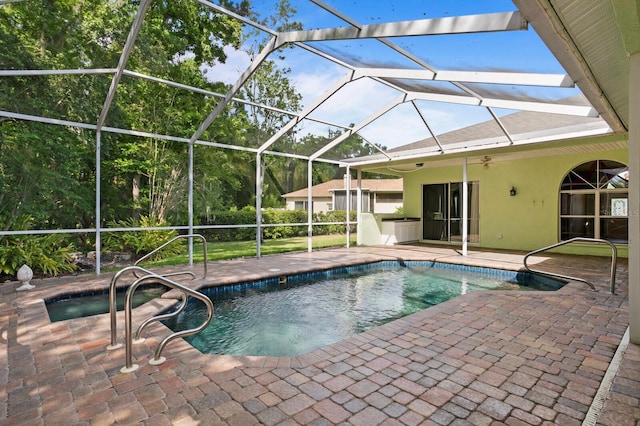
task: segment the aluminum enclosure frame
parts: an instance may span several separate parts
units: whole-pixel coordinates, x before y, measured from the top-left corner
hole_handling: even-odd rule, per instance
[[[194,232],[193,217],[193,145],[201,145],[254,152],[257,159],[256,168],[257,256],[260,256],[260,243],[262,186],[261,159],[262,155],[279,155],[308,161],[308,172],[310,177],[314,162],[325,162],[349,169],[357,164],[322,157],[346,139],[401,104],[410,103],[431,135],[437,139],[429,124],[429,119],[419,112],[416,102],[422,100],[476,106],[486,109],[499,126],[510,143],[515,142],[492,108],[503,108],[592,117],[598,117],[602,109],[609,125],[615,131],[623,131],[624,127],[605,105],[579,106],[557,102],[544,102],[483,97],[466,84],[473,83],[562,87],[574,87],[575,79],[566,74],[546,74],[439,70],[393,43],[389,38],[409,36],[432,36],[457,33],[527,30],[528,24],[521,12],[510,12],[363,25],[319,0],[311,0],[316,5],[345,22],[350,26],[316,30],[279,33],[205,0],[194,0],[198,3],[269,34],[272,38],[226,94],[220,94],[128,70],[126,66],[151,0],[142,0],[132,23],[117,66],[113,68],[73,70],[0,70],[0,76],[37,75],[114,74],[99,116],[95,124],[83,123],[4,111],[0,111],[1,117],[88,129],[96,132],[96,228],[77,230],[36,231],[31,233],[74,232],[96,232],[96,273],[100,274],[101,229],[100,224],[100,168],[101,158],[100,145],[102,132],[117,133],[182,142],[189,144],[188,225],[173,228]],[[292,44],[346,68],[346,75],[300,113],[277,111],[292,117],[291,121],[257,148],[248,148],[200,140],[201,136],[225,107],[232,102],[243,102],[250,105],[270,108],[240,100],[235,96],[261,64],[285,44]],[[179,137],[104,126],[121,79],[124,75],[148,80],[174,87],[221,98],[219,102],[190,138]],[[340,124],[314,119],[310,115],[341,88],[361,78],[369,78],[399,92],[398,97],[354,126],[346,127]],[[363,38],[374,39],[398,53],[416,65],[419,69],[362,68],[353,66],[313,47],[309,42],[345,39],[354,40]],[[274,143],[303,120],[315,120],[344,130],[342,134],[312,155],[302,156],[268,150]],[[462,91],[465,95],[457,95],[408,91],[394,83],[395,78],[449,82]],[[311,251],[312,222],[310,213],[308,225],[309,249]],[[440,154],[448,154],[450,148],[438,142]],[[0,235],[17,234],[21,231],[8,231]],[[309,178],[308,193],[311,200],[311,179]],[[388,161],[392,158],[385,153],[382,161]],[[13,1],[0,1],[0,7]],[[191,260],[192,248],[190,244],[189,251]],[[527,8],[522,1],[520,7]],[[459,151],[454,147],[451,152]]]

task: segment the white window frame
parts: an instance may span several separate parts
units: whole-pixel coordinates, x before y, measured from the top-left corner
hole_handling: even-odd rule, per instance
[[[593,238],[599,239],[603,239],[601,228],[601,219],[617,219],[624,218],[628,219],[628,211],[626,216],[607,214],[609,215],[601,214],[601,194],[627,194],[627,200],[629,191],[628,188],[606,188],[606,183],[599,187],[594,187],[587,189],[580,189],[560,190],[558,206],[559,210],[558,233],[558,241],[564,241],[574,237],[563,238],[562,231],[562,219],[578,219],[593,220]],[[588,214],[573,215],[569,214],[562,214],[562,194],[577,195],[586,195],[593,194],[594,198],[594,212],[592,215]],[[573,170],[586,163],[581,163],[569,171],[563,178],[563,181]],[[628,236],[626,241],[620,244],[628,244]],[[611,214],[610,208],[606,210]],[[591,160],[598,162],[602,160]],[[601,171],[597,170],[598,175]],[[617,162],[621,164],[625,163]]]

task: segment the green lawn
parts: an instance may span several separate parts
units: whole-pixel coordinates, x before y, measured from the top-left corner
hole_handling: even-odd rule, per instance
[[[251,257],[256,255],[256,241],[212,242],[207,242],[207,253],[208,261],[245,257]],[[307,250],[307,237],[294,237],[296,238],[276,239],[265,240],[261,245],[261,255]],[[332,247],[344,247],[346,244],[346,235],[324,235],[313,237],[313,249]],[[144,263],[144,267],[175,265],[188,263],[188,255],[185,251],[185,253],[157,261]],[[196,239],[194,245],[194,263],[203,262],[203,255],[202,244]],[[351,245],[355,247],[356,241],[356,237],[355,233],[351,235]]]

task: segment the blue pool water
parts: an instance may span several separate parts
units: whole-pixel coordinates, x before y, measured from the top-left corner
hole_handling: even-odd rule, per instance
[[[109,312],[108,291],[98,291],[100,292],[85,293],[73,295],[67,295],[52,299],[45,302],[50,319],[53,322],[94,315],[101,314]],[[135,291],[131,304],[135,307],[161,296],[168,289],[163,286],[146,286]],[[116,302],[117,310],[122,310],[124,305],[125,290],[123,289],[116,292]]]
[[[381,262],[373,264],[293,276],[283,285],[276,279],[231,286],[202,289],[214,302],[214,316],[208,328],[199,334],[186,338],[200,352],[235,355],[296,356],[438,304],[462,294],[480,290],[556,290],[565,284],[554,280],[523,273],[422,262]],[[166,324],[175,331],[198,326],[205,319],[205,309],[200,302],[192,301],[180,315]]]

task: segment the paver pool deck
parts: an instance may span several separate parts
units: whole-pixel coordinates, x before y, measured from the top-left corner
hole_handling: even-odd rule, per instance
[[[593,424],[623,426],[640,424],[640,346],[626,343],[625,334],[628,327],[628,279],[626,259],[618,259],[616,294],[609,294],[609,258],[543,254],[530,259],[537,268],[585,278],[596,284],[597,292],[576,281],[555,292],[474,292],[298,357],[241,357],[202,354],[180,338],[168,343],[163,353],[167,361],[157,367],[149,364],[157,345],[170,331],[158,323],[145,332],[148,340],[134,347],[134,360],[141,367],[133,373],[120,373],[125,361],[124,348],[106,352],[110,339],[108,314],[50,323],[43,300],[61,294],[108,287],[112,274],[78,276],[35,280],[36,290],[15,292],[18,283],[0,283],[0,425],[144,424],[155,425],[277,425],[422,425],[564,425]],[[421,245],[397,246],[346,248],[210,262],[206,285],[244,281],[381,260],[432,260],[516,270],[522,267],[523,253],[470,250],[465,258],[456,249]],[[134,320],[168,301],[153,301],[135,310]],[[120,337],[124,327],[120,317]]]

